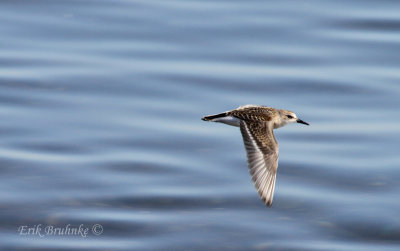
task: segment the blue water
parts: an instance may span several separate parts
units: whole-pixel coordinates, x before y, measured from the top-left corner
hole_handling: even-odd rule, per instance
[[[400,112],[400,1],[303,1],[165,0],[32,1],[0,1],[0,246],[1,250],[376,250],[400,250]],[[200,121],[202,116],[232,109],[244,104],[259,104],[291,110],[312,126],[290,125],[275,132],[280,145],[280,159],[273,207],[266,208],[259,198],[248,173],[245,154],[239,130],[230,126]],[[45,227],[65,228],[68,224],[73,228],[82,224],[89,229],[87,236],[52,234],[44,231]],[[38,232],[24,233],[22,226],[33,228],[38,225],[43,228]],[[100,223],[102,231],[94,233],[92,227]]]

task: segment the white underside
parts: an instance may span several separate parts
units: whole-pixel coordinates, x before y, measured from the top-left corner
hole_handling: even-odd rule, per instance
[[[240,119],[236,118],[232,116],[225,116],[227,117],[216,118],[210,121],[217,122],[218,122],[233,126],[239,127],[240,125]]]

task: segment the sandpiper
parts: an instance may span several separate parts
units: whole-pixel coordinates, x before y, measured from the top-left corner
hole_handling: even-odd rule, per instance
[[[279,149],[278,144],[274,135],[273,130],[282,127],[287,124],[296,122],[308,125],[308,123],[301,120],[293,112],[286,110],[257,105],[245,105],[233,110],[218,114],[203,117],[202,120],[207,121],[219,122],[233,126],[240,127],[241,133],[243,138],[245,149],[247,153],[247,159],[249,171],[256,188],[261,198],[268,207],[271,207],[273,199],[278,162]]]

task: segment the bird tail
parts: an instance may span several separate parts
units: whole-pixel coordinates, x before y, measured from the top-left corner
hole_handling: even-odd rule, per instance
[[[226,112],[222,113],[219,114],[206,116],[201,119],[204,121],[212,121],[213,119],[220,118],[227,116]]]

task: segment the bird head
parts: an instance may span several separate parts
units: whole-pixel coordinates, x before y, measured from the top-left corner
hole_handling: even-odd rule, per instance
[[[294,123],[299,123],[307,125],[309,125],[308,123],[298,118],[296,114],[294,112],[286,110],[280,109],[282,110],[278,110],[279,116],[277,117],[277,121],[275,121],[274,126],[274,128],[278,128],[283,126],[287,124]]]

